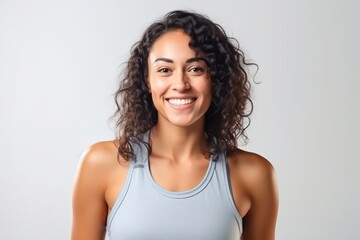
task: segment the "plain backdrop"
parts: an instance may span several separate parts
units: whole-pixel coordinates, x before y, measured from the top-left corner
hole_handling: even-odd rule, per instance
[[[360,131],[360,69],[360,22],[358,1],[342,0],[288,1],[284,0],[234,1],[185,0],[179,1],[146,0],[118,1],[61,0],[57,1],[35,0],[0,0],[0,239],[47,239],[58,240],[69,239],[71,227],[71,198],[73,182],[80,155],[87,146],[97,141],[114,138],[113,126],[109,119],[115,109],[112,96],[116,88],[122,63],[128,58],[131,45],[138,40],[146,27],[167,12],[176,9],[194,10],[207,15],[214,21],[222,25],[228,34],[238,39],[248,58],[256,62],[260,68],[255,79],[262,84],[254,85],[253,92],[255,108],[248,134],[251,142],[244,149],[259,153],[269,159],[277,170],[280,195],[280,206],[276,235],[279,240],[326,239],[360,239],[360,189],[359,139]]]

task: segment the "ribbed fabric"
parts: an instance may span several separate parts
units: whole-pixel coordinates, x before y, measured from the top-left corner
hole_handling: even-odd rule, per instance
[[[234,205],[228,179],[225,154],[211,157],[208,169],[204,178],[199,185],[189,191],[181,192],[171,192],[161,188],[153,179],[150,172],[148,158],[148,153],[146,147],[141,145],[139,146],[133,146],[136,154],[136,159],[131,162],[127,178],[121,191],[107,219],[107,232],[110,240],[223,240],[239,240],[242,232],[242,220]]]

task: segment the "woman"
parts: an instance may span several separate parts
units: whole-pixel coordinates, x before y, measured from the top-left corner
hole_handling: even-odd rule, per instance
[[[252,106],[250,98],[250,83],[245,70],[248,65],[236,41],[227,37],[222,28],[204,16],[191,12],[175,11],[169,13],[161,20],[151,25],[145,32],[141,40],[134,45],[124,76],[116,96],[119,136],[117,140],[93,144],[84,154],[75,183],[73,199],[73,220],[72,239],[103,240],[107,230],[110,239],[228,239],[267,240],[274,239],[278,204],[277,190],[274,170],[270,163],[259,155],[238,149],[237,142],[240,138],[246,140],[245,131]]]

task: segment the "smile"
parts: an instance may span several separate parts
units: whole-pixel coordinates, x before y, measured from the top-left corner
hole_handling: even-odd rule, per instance
[[[179,106],[186,105],[193,103],[195,100],[195,98],[190,98],[188,99],[168,99],[168,102],[173,105]]]

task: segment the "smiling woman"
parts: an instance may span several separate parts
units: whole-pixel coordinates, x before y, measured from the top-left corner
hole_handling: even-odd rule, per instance
[[[76,179],[73,198],[73,224],[72,239],[104,239],[106,230],[110,239],[198,239],[215,240],[254,239],[269,240],[274,238],[278,204],[275,174],[271,164],[264,158],[257,154],[243,151],[237,147],[237,140],[247,138],[245,132],[252,105],[250,98],[250,83],[245,68],[252,64],[247,62],[236,41],[227,37],[222,28],[204,16],[196,13],[181,11],[169,12],[162,20],[151,25],[145,32],[142,39],[134,45],[119,88],[116,93],[118,138],[112,141],[96,143],[85,152]]]
[[[205,114],[211,103],[211,81],[209,76],[205,59],[196,56],[196,52],[189,47],[190,37],[181,30],[167,32],[157,39],[151,48],[148,59],[148,75],[146,81],[152,97],[152,101],[158,113],[158,119],[157,124],[165,127],[184,126],[193,126],[197,128],[203,129]]]

